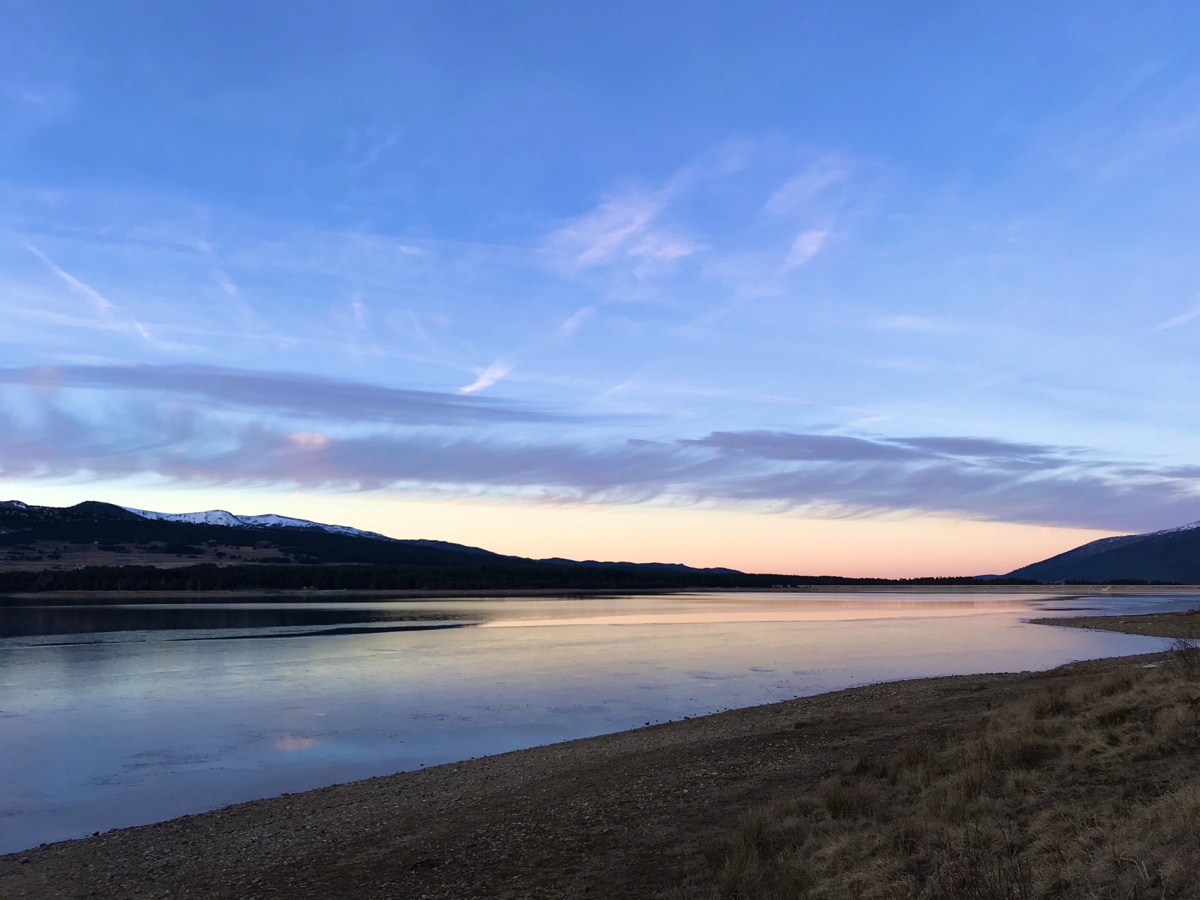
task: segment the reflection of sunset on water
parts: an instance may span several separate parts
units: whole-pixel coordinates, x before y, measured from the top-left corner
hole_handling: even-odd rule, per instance
[[[931,600],[842,601],[832,600],[766,603],[751,609],[740,609],[731,604],[721,609],[672,613],[646,613],[531,619],[500,619],[481,623],[480,627],[501,628],[620,625],[685,625],[788,622],[830,622],[918,617],[955,617],[992,614],[1005,611],[1028,611],[1028,598],[975,600],[962,602]]]
[[[288,734],[275,741],[274,745],[275,749],[285,752],[290,752],[308,749],[314,746],[318,743],[316,739],[309,737],[300,737]]]

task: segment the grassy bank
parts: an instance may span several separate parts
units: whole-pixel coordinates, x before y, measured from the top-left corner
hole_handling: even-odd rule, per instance
[[[1194,898],[1200,895],[1200,779],[1195,764],[1200,686],[1172,671],[1127,668],[1068,688],[1052,687],[990,712],[969,728],[937,744],[909,743],[886,755],[850,758],[812,793],[786,795],[747,816],[731,836],[708,850],[715,877],[709,889],[679,896],[723,898],[856,898],[945,900],[1031,898]]]
[[[1125,665],[1106,672],[1036,686],[1029,695],[982,711],[938,741],[908,741],[889,753],[850,756],[818,786],[780,793],[774,801],[747,814],[735,830],[706,849],[711,876],[674,896],[709,900],[832,898],[952,900],[1023,900],[1027,898],[1194,898],[1200,895],[1200,777],[1195,754],[1200,738],[1200,645],[1200,610],[1187,613],[1107,619],[1044,620],[1047,624],[1108,629],[1173,638],[1167,655],[1152,667]]]

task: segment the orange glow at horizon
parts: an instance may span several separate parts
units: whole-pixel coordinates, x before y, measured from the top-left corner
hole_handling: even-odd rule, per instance
[[[700,567],[726,567],[749,572],[860,577],[903,577],[1001,574],[1113,533],[1109,531],[978,521],[930,515],[832,518],[732,509],[638,505],[541,504],[471,499],[421,499],[394,495],[272,492],[230,488],[149,487],[115,483],[56,484],[8,481],[5,494],[28,503],[67,506],[89,498],[167,513],[219,508],[242,514],[274,513],[376,531],[397,538],[437,539],[525,557],[680,563]]]

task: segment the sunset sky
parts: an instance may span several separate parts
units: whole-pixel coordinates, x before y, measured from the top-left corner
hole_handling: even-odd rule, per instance
[[[905,576],[1002,572],[1106,534],[1170,527],[1200,518],[1200,7],[1193,3],[601,2],[0,2],[0,498],[61,505],[93,499],[165,511],[273,512],[526,555],[681,562],[785,573]]]

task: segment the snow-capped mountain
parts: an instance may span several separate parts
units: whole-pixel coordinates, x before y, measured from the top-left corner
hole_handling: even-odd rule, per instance
[[[252,515],[236,515],[224,510],[212,510],[184,513],[165,513],[126,507],[121,507],[127,511],[146,519],[153,520],[234,527],[267,528],[299,528],[317,530],[329,533],[391,541],[395,540],[384,535],[347,526],[326,524],[274,514]]]
[[[1099,582],[1114,580],[1137,580],[1176,582],[1188,584],[1200,583],[1200,521],[1185,525],[1148,533],[1118,536],[1097,540],[1045,560],[1015,570],[1008,575],[1050,583],[1066,581]]]

